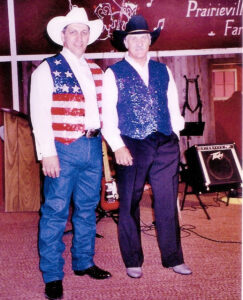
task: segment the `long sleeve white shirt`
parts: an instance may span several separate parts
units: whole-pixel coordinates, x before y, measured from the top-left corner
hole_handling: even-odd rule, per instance
[[[103,127],[102,132],[105,138],[113,151],[115,151],[125,145],[120,135],[120,130],[118,127],[118,115],[117,111],[118,91],[115,76],[112,70],[109,67],[105,72],[103,81],[102,110]],[[167,92],[168,104],[172,128],[179,138],[179,131],[184,128],[184,119],[181,115],[180,111],[177,88],[171,71],[167,66],[167,70],[169,75],[169,83]],[[126,53],[125,56],[126,61],[136,70],[141,77],[145,84],[148,86],[149,80],[149,71],[148,67],[149,59],[150,59],[148,55],[147,60],[144,66],[142,66],[136,62]]]
[[[43,157],[47,157],[57,155],[52,127],[52,119],[51,112],[53,88],[54,88],[50,67],[46,61],[43,61],[33,73],[31,79],[30,104],[31,122],[32,120],[33,131],[35,138],[37,156],[40,161]],[[85,99],[85,115],[84,119],[85,129],[96,128],[100,128],[100,123],[95,84],[89,67],[84,57],[79,59],[71,52],[66,47],[61,52],[69,64],[82,89]]]

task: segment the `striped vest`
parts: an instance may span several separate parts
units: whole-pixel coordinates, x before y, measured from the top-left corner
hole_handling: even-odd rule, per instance
[[[85,109],[85,99],[81,88],[77,80],[68,63],[62,54],[58,54],[46,59],[50,67],[54,85],[51,111],[52,119],[52,126],[55,138],[55,140],[68,145],[76,140],[84,134],[85,127],[84,123]],[[101,107],[102,94],[101,92],[102,86],[102,78],[103,72],[99,66],[90,60],[86,60],[89,66],[93,77],[96,89],[97,101],[99,111],[100,121],[102,112]]]

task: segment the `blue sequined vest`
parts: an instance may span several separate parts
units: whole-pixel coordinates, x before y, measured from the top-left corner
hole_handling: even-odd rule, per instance
[[[115,75],[118,91],[118,97],[117,108],[119,120],[119,124],[118,126],[121,131],[121,134],[137,139],[143,139],[153,132],[158,131],[166,135],[170,135],[172,131],[169,112],[167,102],[167,92],[169,80],[169,76],[165,65],[161,63],[151,60],[149,62],[149,85],[147,87],[137,72],[126,60],[123,60],[110,67]]]

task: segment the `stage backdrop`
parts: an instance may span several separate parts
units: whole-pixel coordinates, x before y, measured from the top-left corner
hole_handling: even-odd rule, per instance
[[[0,40],[0,55],[9,55],[10,53],[9,33],[8,20],[8,19],[7,0],[1,0],[0,3],[0,33],[1,31]]]
[[[160,26],[162,29],[162,33],[157,43],[153,46],[152,50],[176,50],[197,49],[220,48],[232,48],[241,46],[242,32],[241,21],[243,10],[242,0],[131,0],[127,1],[123,0],[74,0],[70,1],[66,0],[13,0],[15,13],[17,48],[17,54],[33,54],[54,53],[58,49],[56,45],[49,43],[48,38],[45,31],[46,25],[51,18],[55,16],[68,14],[69,8],[69,4],[85,7],[90,19],[101,18],[104,22],[104,29],[100,39],[88,48],[88,52],[107,52],[114,51],[110,43],[110,38],[111,34],[114,29],[124,29],[131,16],[135,14],[143,14],[148,21],[151,29]],[[0,9],[0,24],[1,28],[0,51],[0,55],[8,54],[9,50],[9,41],[7,23],[7,0],[1,0]]]

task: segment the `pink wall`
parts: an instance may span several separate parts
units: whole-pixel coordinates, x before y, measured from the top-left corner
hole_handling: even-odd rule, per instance
[[[3,142],[0,137],[0,210],[3,205],[4,199],[4,146]],[[0,126],[2,126],[3,122],[3,114],[4,113],[0,112]]]
[[[216,139],[216,143],[230,143],[235,142],[237,151],[240,159],[242,159],[242,94],[239,90],[233,94],[231,98],[226,101],[215,101],[214,107],[215,111],[215,117]]]

